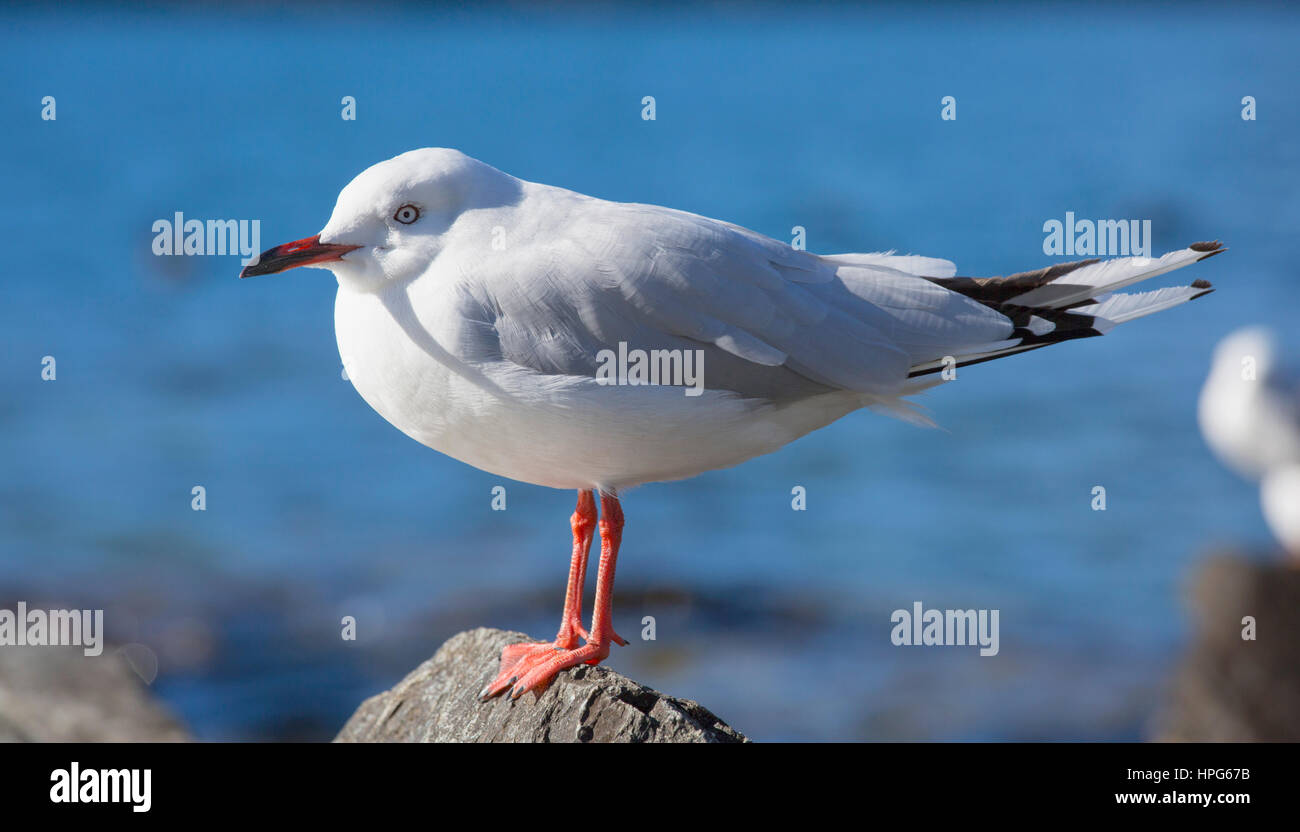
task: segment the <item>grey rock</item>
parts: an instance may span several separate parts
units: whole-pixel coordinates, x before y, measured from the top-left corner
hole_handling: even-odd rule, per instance
[[[1300,741],[1300,589],[1300,567],[1294,562],[1263,562],[1235,556],[1219,556],[1199,567],[1192,584],[1191,604],[1198,624],[1192,646],[1175,680],[1169,705],[1158,719],[1154,734],[1158,740],[1205,742],[1261,741]],[[1248,615],[1255,619],[1255,639],[1243,639],[1243,620]]]
[[[124,657],[116,651],[106,648],[101,656],[85,656],[80,647],[60,647],[0,646],[0,742],[163,742],[188,740],[188,734],[151,694]]]
[[[746,742],[750,741],[696,702],[675,698],[641,685],[603,666],[584,666],[561,672],[543,694],[528,693],[511,702],[507,694],[479,703],[477,695],[495,675],[501,650],[507,644],[534,640],[521,633],[481,628],[455,635],[395,687],[365,701],[337,735],[335,742]]]

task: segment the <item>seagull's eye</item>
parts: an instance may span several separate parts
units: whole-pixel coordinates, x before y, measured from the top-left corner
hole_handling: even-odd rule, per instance
[[[394,215],[394,219],[401,223],[409,225],[417,220],[420,215],[419,209],[415,205],[407,204],[399,208]]]

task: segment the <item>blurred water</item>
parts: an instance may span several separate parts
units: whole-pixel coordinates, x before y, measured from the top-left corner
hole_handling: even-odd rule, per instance
[[[550,635],[562,599],[572,495],[505,482],[419,447],[374,415],[342,378],[332,330],[333,280],[321,271],[239,283],[236,257],[153,258],[151,223],[168,217],[261,219],[263,247],[316,233],[345,182],[371,163],[420,145],[453,146],[516,175],[614,199],[661,203],[736,222],[782,239],[801,224],[813,251],[907,250],[956,259],[963,274],[1000,274],[1041,266],[1044,220],[1078,217],[1152,219],[1155,252],[1222,237],[1232,251],[1179,275],[1213,280],[1218,294],[1098,339],[973,368],[924,399],[943,432],[858,413],[767,458],[677,484],[647,486],[631,493],[615,623],[626,634],[654,614],[659,639],[616,651],[609,663],[649,684],[700,700],[756,739],[1138,738],[1187,632],[1177,593],[1188,568],[1216,542],[1265,542],[1254,491],[1214,463],[1196,433],[1193,404],[1215,340],[1245,321],[1294,328],[1296,271],[1289,251],[1299,219],[1296,14],[1258,9],[1172,11],[1130,6],[999,10],[956,7],[930,11],[582,9],[551,17],[503,6],[468,13],[401,7],[131,13],[104,8],[4,12],[0,54],[6,284],[0,331],[0,597],[105,606],[116,638],[146,643],[160,655],[159,691],[203,738],[330,737],[361,698],[390,685],[456,629],[486,624]],[[890,646],[889,612],[919,599],[928,606],[1001,609],[1001,655]],[[358,616],[361,640],[340,642],[339,618]],[[490,511],[490,490],[507,484],[508,511]],[[939,120],[942,96],[957,97],[958,120]],[[341,96],[356,96],[358,120],[339,119]],[[794,485],[808,489],[808,511],[789,510]],[[57,122],[38,118],[44,95],[57,97]],[[1108,488],[1108,511],[1089,509],[1095,484]],[[207,488],[207,511],[190,511],[192,486]],[[1258,121],[1240,119],[1242,96],[1257,98]],[[40,380],[44,355],[57,357],[57,382]],[[656,96],[657,120],[640,119],[642,96]]]

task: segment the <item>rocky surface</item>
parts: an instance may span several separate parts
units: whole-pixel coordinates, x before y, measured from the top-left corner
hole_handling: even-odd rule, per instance
[[[1296,563],[1249,560],[1239,556],[1220,556],[1206,562],[1196,573],[1191,587],[1191,603],[1197,624],[1193,644],[1174,683],[1170,705],[1158,721],[1155,737],[1162,740],[1211,742],[1234,741],[1300,741],[1300,567]],[[1254,640],[1243,638],[1243,618],[1255,618]]]
[[[502,648],[509,643],[535,640],[521,633],[480,628],[455,635],[395,687],[365,701],[337,735],[336,742],[743,742],[748,740],[697,703],[657,692],[602,666],[584,666],[562,672],[541,696],[529,693],[512,702],[506,695],[481,703],[476,695],[494,677]]]
[[[79,647],[22,647],[0,646],[0,742],[155,742],[187,740],[187,732],[157,703],[145,684],[120,653],[106,649],[102,655],[88,658]]]

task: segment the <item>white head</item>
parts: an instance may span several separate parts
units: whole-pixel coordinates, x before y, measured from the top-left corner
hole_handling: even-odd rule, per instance
[[[240,273],[242,277],[276,273],[299,266],[312,266],[332,270],[341,282],[360,290],[372,290],[386,284],[408,280],[422,274],[442,248],[444,235],[465,211],[513,204],[521,195],[521,185],[517,179],[452,149],[426,148],[410,151],[366,169],[341,191],[329,221],[319,234],[270,249]]]

